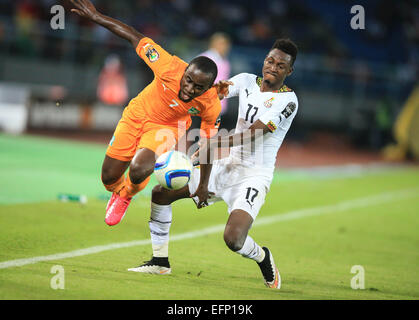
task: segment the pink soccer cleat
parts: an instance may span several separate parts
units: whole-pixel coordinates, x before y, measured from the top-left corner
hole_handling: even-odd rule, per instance
[[[110,199],[109,199],[106,207],[106,211],[107,213],[109,209],[112,204],[115,200],[117,196],[117,194],[116,193],[112,193],[112,195]]]
[[[115,193],[114,193],[108,203],[106,213],[105,219],[105,223],[111,226],[118,224],[124,217],[132,198],[126,198],[122,197]]]

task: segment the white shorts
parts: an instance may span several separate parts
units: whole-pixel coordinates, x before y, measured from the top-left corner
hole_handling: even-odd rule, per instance
[[[216,194],[208,200],[208,206],[219,201],[224,201],[228,206],[228,211],[229,215],[233,210],[239,209],[248,212],[252,217],[255,220],[265,200],[266,195],[269,189],[272,178],[266,175],[260,174],[251,168],[236,164],[229,158],[214,161],[207,190]],[[191,194],[195,192],[199,184],[200,178],[200,167],[194,167],[192,176],[188,186]],[[193,200],[198,204],[198,198],[194,196]]]

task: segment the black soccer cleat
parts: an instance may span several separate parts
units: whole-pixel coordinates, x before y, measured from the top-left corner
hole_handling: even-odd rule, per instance
[[[265,285],[270,288],[273,288],[280,289],[281,285],[281,278],[278,269],[275,264],[273,257],[269,249],[265,247],[261,248],[265,251],[265,257],[263,261],[257,264],[259,265],[259,266],[265,281]]]
[[[151,260],[147,261],[146,260],[143,264],[138,267],[128,269],[128,272],[129,271],[152,274],[164,275],[171,274],[171,270],[170,265],[168,258],[169,257],[155,257],[153,256]]]

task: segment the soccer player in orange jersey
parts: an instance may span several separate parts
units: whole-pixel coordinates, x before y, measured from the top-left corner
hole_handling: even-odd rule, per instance
[[[178,57],[169,54],[151,39],[146,37],[133,28],[119,21],[99,13],[89,0],[70,0],[76,8],[71,11],[106,28],[115,34],[131,42],[137,53],[153,71],[155,76],[154,80],[128,104],[109,144],[102,168],[102,181],[108,191],[112,192],[112,196],[107,205],[105,221],[108,225],[114,225],[120,222],[126,212],[132,197],[146,186],[154,169],[155,161],[158,156],[172,148],[189,127],[191,123],[191,115],[201,116],[201,138],[210,138],[217,133],[219,115],[221,110],[221,106],[216,89],[212,87],[217,74],[217,67],[211,59],[204,57],[198,57],[192,60],[189,65]],[[202,204],[206,202],[210,195],[207,188],[211,164],[201,166],[201,185],[192,196],[197,196]],[[124,173],[129,166],[129,171],[126,177]]]

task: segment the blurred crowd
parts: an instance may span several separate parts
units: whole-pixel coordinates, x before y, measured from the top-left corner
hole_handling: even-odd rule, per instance
[[[256,1],[240,0],[218,0],[204,1],[182,0],[95,0],[93,2],[101,12],[122,20],[156,40],[169,38],[177,40],[173,46],[176,51],[186,50],[191,42],[208,38],[215,32],[223,32],[230,35],[233,45],[269,48],[275,38],[284,36],[293,39],[304,53],[324,54],[331,57],[361,58],[390,63],[417,63],[419,52],[419,13],[418,2],[414,0],[395,1],[391,0],[371,0],[363,4],[366,14],[366,30],[350,32],[350,16],[351,1],[313,0],[260,0]],[[70,13],[71,3],[67,0],[0,0],[0,47],[5,51],[5,43],[10,54],[58,59],[71,58],[81,62],[93,63],[97,60],[103,60],[103,56],[97,57],[97,43],[110,51],[121,46],[121,42],[104,29]],[[53,31],[48,24],[52,16],[49,9],[56,4],[64,5],[66,12],[66,30]],[[71,41],[85,42],[75,53]]]
[[[169,51],[188,61],[200,53],[209,56],[217,62],[221,79],[238,72],[259,72],[262,58],[277,37],[291,38],[299,47],[299,57],[296,62],[297,71],[286,81],[292,88],[306,92],[308,88],[313,91],[345,95],[351,114],[355,115],[352,135],[378,149],[387,142],[393,120],[418,78],[419,62],[419,2],[415,0],[370,0],[366,1],[336,0],[212,0],[208,1],[188,0],[93,0],[94,5],[103,13],[127,23],[161,44]],[[124,101],[138,91],[138,86],[130,93],[125,71],[139,70],[145,86],[154,76],[129,48],[129,44],[115,36],[105,29],[70,12],[73,7],[69,0],[0,0],[0,55],[9,59],[22,58],[35,64],[41,61],[68,62],[67,65],[100,69],[96,97],[106,104],[124,105]],[[353,30],[350,25],[351,7],[355,4],[361,4],[365,10],[365,30]],[[50,25],[52,16],[51,8],[58,4],[65,8],[65,29],[53,30]],[[79,96],[88,94],[80,91],[90,84],[88,78],[76,76],[72,87],[66,88]],[[4,65],[0,64],[0,80],[9,80]],[[375,99],[373,108],[366,108],[367,99]],[[224,119],[231,119],[234,126],[235,115],[228,112]],[[223,111],[232,111],[223,104]]]

